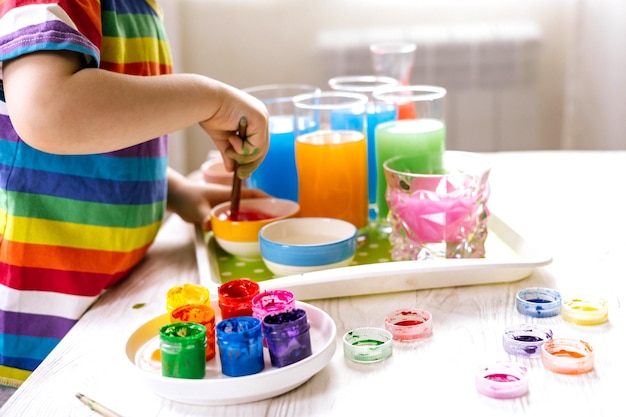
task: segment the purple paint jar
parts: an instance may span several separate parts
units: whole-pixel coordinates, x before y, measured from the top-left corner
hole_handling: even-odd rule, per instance
[[[266,315],[262,323],[263,333],[267,342],[269,352],[272,365],[279,368],[298,362],[312,355],[312,351],[310,335],[310,325],[305,310],[301,309],[296,309],[272,315]]]

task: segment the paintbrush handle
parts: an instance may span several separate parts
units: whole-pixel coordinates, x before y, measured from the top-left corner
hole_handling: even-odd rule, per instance
[[[241,180],[237,174],[237,170],[239,165],[235,160],[234,165],[234,171],[230,210],[231,214],[231,220],[237,220],[241,191]],[[247,136],[247,120],[244,115],[240,120],[238,131],[238,134],[242,141],[245,141]]]
[[[122,417],[122,416],[95,401],[88,397],[80,393],[76,393],[76,397],[83,403],[88,406],[92,410],[97,413],[105,417]]]

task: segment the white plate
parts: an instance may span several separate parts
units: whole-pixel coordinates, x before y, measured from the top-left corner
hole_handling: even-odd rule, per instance
[[[284,393],[301,385],[325,367],[331,360],[336,349],[336,326],[331,317],[322,310],[309,304],[297,301],[295,306],[305,310],[311,326],[310,331],[312,350],[312,355],[300,361],[282,368],[272,368],[268,350],[264,348],[265,369],[257,374],[238,377],[230,377],[222,374],[219,353],[216,345],[216,358],[208,362],[204,379],[184,379],[163,377],[157,363],[151,364],[147,358],[158,348],[159,340],[158,334],[160,327],[168,323],[167,314],[156,317],[138,328],[129,338],[126,344],[126,354],[132,366],[142,381],[157,395],[178,402],[202,405],[222,405],[246,403],[270,398]],[[213,306],[216,312],[216,323],[221,320],[217,301],[213,301]]]
[[[357,265],[274,278],[258,282],[262,290],[281,289],[292,291],[297,299],[306,300],[368,294],[446,287],[518,281],[530,275],[535,268],[550,264],[552,260],[552,256],[542,249],[531,244],[491,212],[489,220],[489,234],[485,245],[486,257],[482,259],[451,259],[427,261],[411,261],[391,262]],[[201,284],[209,288],[212,294],[216,294],[221,281],[218,264],[203,231],[196,227],[196,255]],[[229,276],[227,280],[246,277],[254,280],[254,276]]]

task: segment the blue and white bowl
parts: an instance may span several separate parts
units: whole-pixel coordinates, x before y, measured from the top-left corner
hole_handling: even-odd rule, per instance
[[[297,217],[277,221],[266,225],[259,231],[259,241],[261,255],[268,269],[277,276],[285,276],[299,274],[314,271],[348,266],[353,260],[357,245],[357,228],[349,222],[337,219],[318,217]]]

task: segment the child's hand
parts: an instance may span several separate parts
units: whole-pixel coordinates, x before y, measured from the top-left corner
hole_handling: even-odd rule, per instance
[[[199,124],[211,136],[224,159],[224,164],[227,171],[232,171],[234,167],[233,160],[238,163],[237,175],[241,178],[247,178],[260,164],[264,158],[269,147],[268,113],[264,104],[253,96],[223,84],[218,96],[222,104],[216,113],[210,118]],[[247,119],[246,141],[242,140],[237,134],[239,123],[243,116]]]
[[[205,231],[210,230],[210,214],[212,207],[223,202],[229,201],[231,193],[231,187],[226,185],[214,184],[193,181],[187,178],[170,168],[168,171],[168,197],[167,206],[168,210],[176,213],[184,220],[191,223],[200,224]],[[241,191],[241,198],[259,198],[268,197],[268,194],[258,189],[244,187]]]

